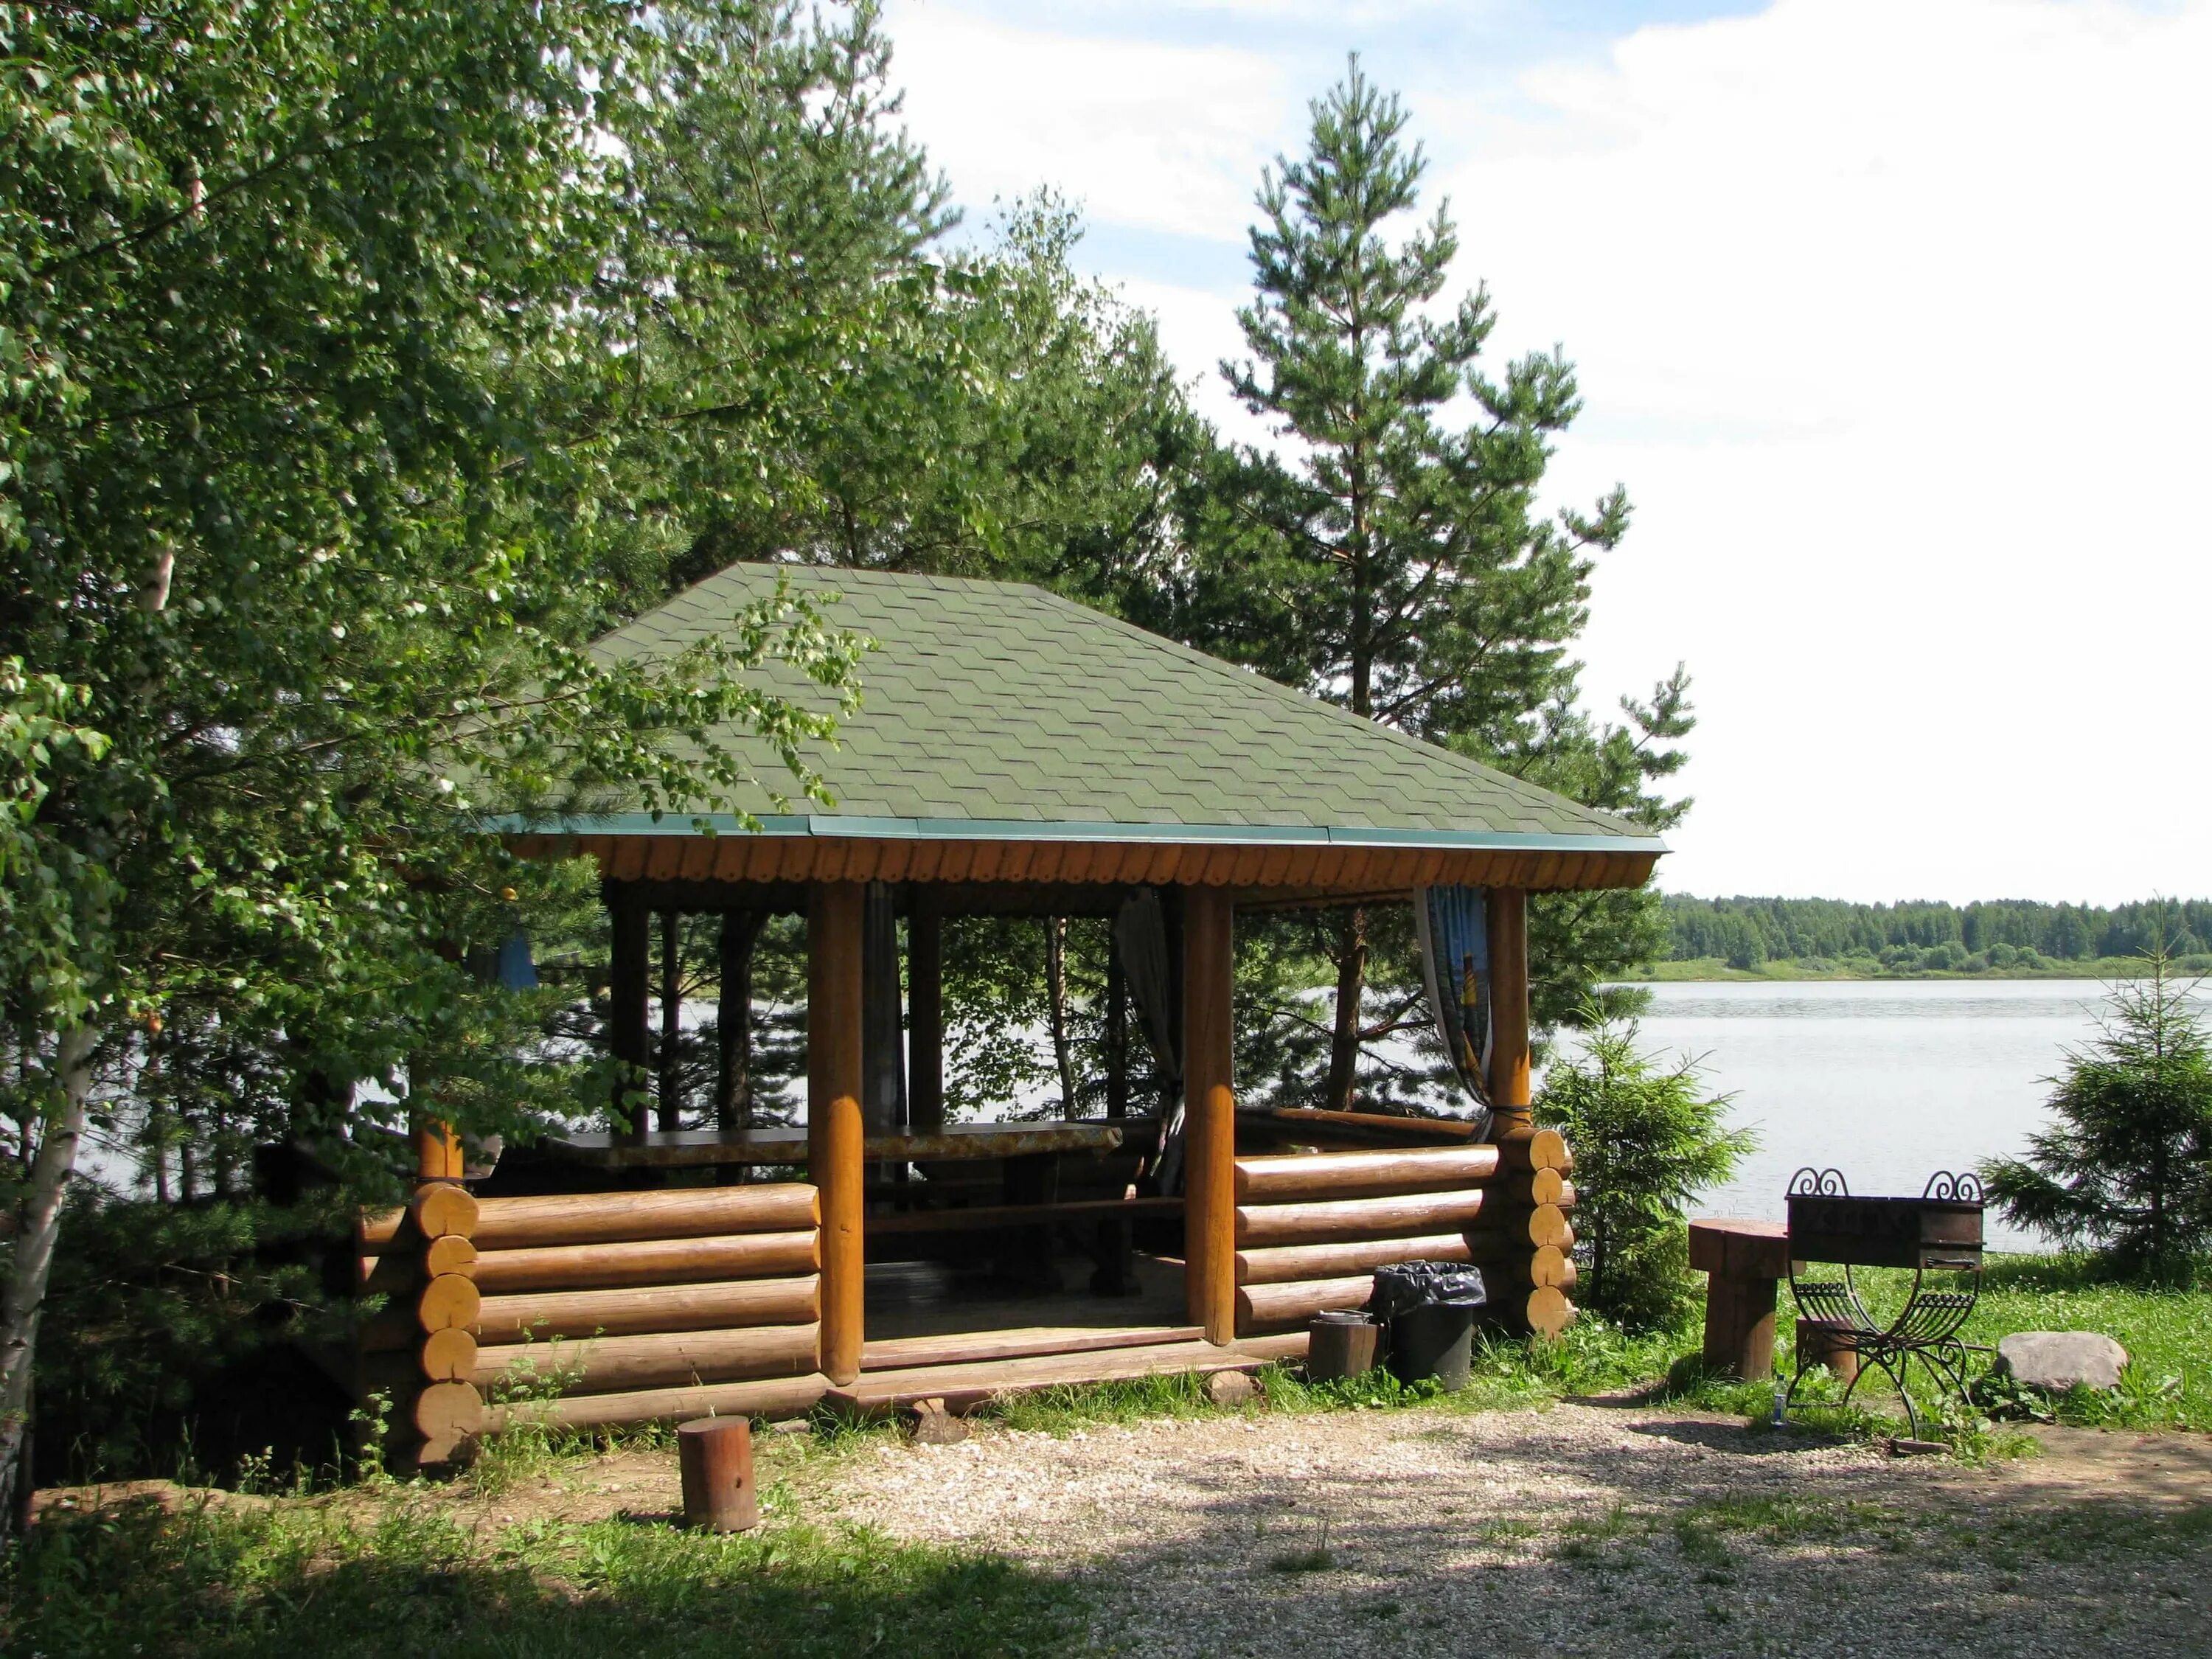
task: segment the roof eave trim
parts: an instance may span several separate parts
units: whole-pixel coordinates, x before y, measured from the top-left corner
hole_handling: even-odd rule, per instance
[[[946,841],[1028,841],[1194,845],[1227,843],[1446,850],[1480,849],[1642,855],[1662,854],[1670,850],[1657,836],[1485,830],[1030,820],[939,819],[824,815],[763,815],[758,821],[762,836]],[[487,818],[485,827],[495,834],[562,836],[672,836],[749,834],[733,813],[696,814],[631,812],[535,819],[511,814]]]

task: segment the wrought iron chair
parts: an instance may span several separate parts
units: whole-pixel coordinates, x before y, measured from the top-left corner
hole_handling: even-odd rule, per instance
[[[1941,1395],[1966,1395],[1971,1353],[1992,1352],[1959,1337],[1977,1304],[1982,1262],[1983,1191],[1976,1176],[1941,1171],[1930,1178],[1921,1198],[1853,1198],[1840,1171],[1808,1168],[1794,1176],[1789,1190],[1791,1292],[1802,1317],[1826,1326],[1832,1344],[1857,1355],[1860,1363],[1843,1393],[1846,1404],[1870,1364],[1888,1377],[1904,1402],[1913,1439],[1922,1439],[1922,1420],[1905,1380],[1916,1360]],[[1875,1318],[1860,1295],[1854,1268],[1887,1266],[1911,1271],[1911,1286],[1901,1310],[1885,1324]],[[1800,1347],[1796,1368],[1783,1404],[1786,1412],[1815,1361]],[[1808,1270],[1814,1263],[1841,1269],[1841,1277],[1812,1277]],[[1953,1275],[1960,1288],[1936,1288],[1930,1273]]]

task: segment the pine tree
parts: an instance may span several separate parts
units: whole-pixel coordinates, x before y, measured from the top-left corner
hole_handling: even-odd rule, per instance
[[[2031,1137],[2027,1158],[1990,1160],[1980,1171],[1990,1197],[2012,1221],[2062,1241],[2106,1250],[2124,1270],[2149,1277],[2179,1277],[2212,1240],[2212,1043],[2192,995],[2195,985],[2175,975],[2169,952],[2155,947],[2146,953],[2147,975],[2114,987],[2100,1036],[2072,1054],[2050,1103],[2058,1125]]]
[[[1399,234],[1394,222],[1415,212],[1426,163],[1399,98],[1377,91],[1353,58],[1346,79],[1315,104],[1307,157],[1279,161],[1264,178],[1251,244],[1257,295],[1238,315],[1252,360],[1222,367],[1234,392],[1288,441],[1297,464],[1247,449],[1210,478],[1194,535],[1200,569],[1180,633],[1374,720],[1510,767],[1516,757],[1530,770],[1572,770],[1546,739],[1611,744],[1612,729],[1572,732],[1546,714],[1574,701],[1576,667],[1566,649],[1585,624],[1592,553],[1618,542],[1629,511],[1619,489],[1583,514],[1544,518],[1534,501],[1556,434],[1580,410],[1573,369],[1557,352],[1525,356],[1493,380],[1480,364],[1495,320],[1482,287],[1438,307],[1460,240],[1446,205]],[[1370,917],[1356,908],[1340,917],[1329,947],[1337,988],[1325,1103],[1350,1103],[1363,1043],[1419,1018],[1412,998],[1396,995],[1372,1028],[1361,1017],[1370,969]],[[1688,723],[1678,683],[1658,728],[1644,737],[1675,737]],[[1640,917],[1629,951],[1656,948],[1661,928]],[[1679,765],[1656,752],[1640,782]],[[1464,424],[1450,410],[1462,398],[1473,408]]]

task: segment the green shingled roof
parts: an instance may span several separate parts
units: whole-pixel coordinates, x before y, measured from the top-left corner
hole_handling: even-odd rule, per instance
[[[744,605],[770,595],[780,574],[802,592],[842,594],[828,618],[877,642],[862,663],[863,708],[840,726],[837,745],[807,748],[836,804],[801,817],[775,815],[768,797],[732,803],[786,833],[1308,842],[1653,852],[1662,845],[1643,828],[1388,729],[1029,585],[837,568],[738,564],[699,584],[599,641],[598,650],[621,658],[671,653],[725,625]],[[605,833],[681,830],[683,821],[617,814],[570,826]],[[822,690],[787,675],[777,690],[821,703]],[[781,769],[758,741],[745,738],[766,777]]]

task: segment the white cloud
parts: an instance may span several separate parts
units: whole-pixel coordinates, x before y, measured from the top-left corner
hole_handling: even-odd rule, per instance
[[[2212,9],[2163,13],[1995,0],[1788,0],[1759,17],[1638,33],[1602,64],[1544,70],[1522,83],[1545,118],[1487,135],[1449,179],[1468,236],[1468,272],[1487,275],[1517,337],[1566,343],[1584,370],[1591,435],[1570,444],[1561,476],[1590,488],[1625,477],[1641,506],[1632,542],[1603,576],[1589,647],[1594,683],[1647,678],[1688,655],[1706,715],[1692,781],[1701,799],[1666,878],[1693,890],[2110,896],[2212,889],[2212,867],[2193,825],[2212,815],[2212,779],[2177,748],[2198,677],[2190,621],[2212,601],[2207,530],[2183,506],[2212,434],[2199,389],[2212,370],[2200,169],[2212,146]]]
[[[1155,316],[1163,349],[1190,381],[1193,401],[1200,414],[1240,441],[1264,442],[1266,430],[1230,393],[1216,367],[1223,359],[1239,359],[1248,355],[1232,302],[1218,293],[1130,276],[1115,280],[1125,301]]]
[[[1587,653],[1594,701],[1690,659],[1703,716],[1688,782],[1700,799],[1662,878],[1690,890],[2099,898],[2212,890],[2200,823],[2212,822],[2212,773],[2192,752],[2203,619],[2212,613],[2212,538],[2190,498],[2211,440],[2212,343],[2203,174],[2212,142],[2212,0],[2151,10],[2056,0],[1784,0],[1759,15],[1634,32],[1597,57],[1525,70],[1512,108],[1440,94],[1495,70],[1436,53],[1408,100],[1463,230],[1462,277],[1490,281],[1507,349],[1561,342],[1580,366],[1589,409],[1555,473],[1563,501],[1626,481],[1638,508],[1628,544],[1602,567]],[[970,199],[1049,178],[1084,197],[1103,224],[1237,240],[1264,159],[1298,143],[1309,86],[1256,24],[1249,52],[1009,33],[933,7],[893,20],[916,127]],[[1166,344],[1222,415],[1212,363],[1235,350],[1237,289],[1162,285],[1159,261],[1127,291],[1160,313]]]
[[[1252,187],[1302,106],[1282,68],[1259,52],[1061,34],[1000,26],[950,9],[908,3],[890,12],[896,76],[907,88],[908,120],[970,203],[1018,196],[1045,183],[1081,200],[1097,220],[1218,240],[1242,241]]]

